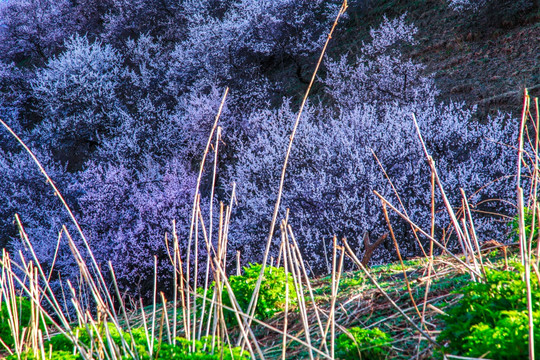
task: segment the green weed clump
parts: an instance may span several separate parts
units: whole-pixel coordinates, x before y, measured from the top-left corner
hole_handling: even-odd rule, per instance
[[[54,351],[50,352],[46,352],[45,359],[52,360],[79,360],[83,358],[78,354],[73,354],[72,352],[62,351]],[[31,352],[27,352],[21,355],[21,359],[26,360],[42,360],[43,358],[41,354],[35,354]],[[5,360],[19,360],[16,354],[6,356]]]
[[[386,333],[377,328],[371,329],[365,329],[357,327],[347,329],[352,337],[344,333],[337,338],[336,345],[336,358],[344,360],[358,360],[363,359],[380,360],[387,358],[387,354],[392,340],[390,336]]]
[[[141,360],[222,360],[250,360],[248,353],[240,348],[231,348],[217,339],[213,343],[213,339],[210,335],[194,342],[177,336],[175,345],[155,340],[153,346],[153,353],[150,357],[147,337],[143,328],[136,328],[131,330],[131,335],[123,331],[118,331],[114,325],[109,323],[107,331],[111,340],[118,348],[122,350],[122,343],[130,348],[133,353]],[[45,348],[53,351],[46,351],[45,358],[56,360],[84,360],[83,356],[78,353],[72,340],[63,334],[58,334],[45,343]],[[94,330],[89,331],[81,327],[74,329],[74,334],[77,334],[79,344],[89,348],[99,348],[99,338],[102,342],[101,350],[108,354],[107,358],[116,358],[127,360],[134,358],[125,352],[123,356],[113,356],[108,352],[111,348],[107,342],[107,336],[105,327],[102,323],[98,328],[98,333]],[[33,360],[43,359],[41,355],[30,352],[23,354],[22,359]],[[18,360],[17,354],[6,357],[6,360]]]
[[[4,342],[7,346],[11,347],[14,345],[14,341],[13,336],[9,323],[10,316],[8,310],[7,304],[4,302],[2,302],[0,312],[0,337]],[[17,308],[17,314],[20,328],[26,327],[29,325],[31,318],[31,303],[28,299],[21,297],[16,298]]]
[[[286,301],[286,282],[288,282],[289,304],[294,307],[297,303],[297,297],[292,274],[287,276],[283,268],[279,268],[267,266],[264,271],[257,304],[255,311],[255,317],[260,320],[265,320],[284,310]],[[262,265],[258,264],[249,264],[249,266],[244,268],[244,274],[239,276],[230,276],[229,283],[239,305],[241,310],[245,312],[247,309],[261,271]],[[224,310],[225,320],[230,324],[236,324],[237,320],[233,312]],[[230,298],[226,289],[223,289],[223,304],[229,307],[233,307]]]
[[[472,283],[457,291],[463,295],[458,304],[447,311],[447,315],[443,316],[444,329],[437,338],[438,342],[446,344],[442,351],[448,354],[472,357],[487,357],[495,360],[528,359],[528,327],[527,294],[526,284],[522,277],[522,272],[488,270],[486,274],[486,281],[482,283]],[[534,312],[535,349],[536,357],[540,356],[540,313]],[[536,279],[531,282],[533,309],[540,309],[540,288]]]
[[[119,331],[114,324],[108,323],[106,324],[99,324],[96,332],[96,329],[80,327],[74,329],[73,333],[78,340],[79,344],[89,347],[94,343],[94,348],[101,341],[106,345],[108,336],[116,346],[121,347],[125,344],[132,344],[130,334],[121,330]],[[45,342],[45,348],[52,346],[52,349],[56,351],[63,351],[73,353],[75,346],[72,340],[63,334],[59,334],[51,338],[49,341]],[[147,352],[148,344],[146,334],[143,328],[137,328],[130,330],[133,337],[135,348],[138,353],[142,354]],[[108,329],[104,329],[106,325]]]
[[[247,360],[251,359],[246,351],[242,351],[240,347],[231,348],[218,341],[215,349],[213,353],[211,353],[212,341],[212,337],[204,337],[199,341],[195,341],[195,351],[190,351],[189,347],[193,344],[192,341],[182,338],[177,338],[177,342],[176,345],[162,344],[158,352],[158,356],[152,358],[165,360],[169,359],[176,360]],[[144,360],[149,359],[147,356]]]
[[[6,302],[2,302],[0,309],[0,338],[8,347],[12,348],[15,344],[13,336],[12,330],[9,325],[10,316]],[[22,297],[16,297],[14,301],[16,302],[16,306],[18,325],[19,329],[23,330],[22,329],[30,325],[31,317],[31,302],[29,299]],[[44,325],[40,321],[40,326],[43,331]],[[0,350],[2,347],[0,344]]]
[[[536,214],[534,222],[533,219],[533,212],[528,208],[524,206],[524,216],[525,234],[527,239],[529,239],[532,231],[533,233],[533,244],[536,245],[538,233],[538,218],[539,214]],[[518,242],[519,240],[519,218],[517,214],[512,220],[510,224],[512,229],[511,233],[513,241]]]

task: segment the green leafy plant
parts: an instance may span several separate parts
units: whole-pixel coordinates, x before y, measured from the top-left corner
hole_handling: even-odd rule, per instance
[[[1,305],[0,316],[0,337],[6,345],[10,346],[10,347],[14,345],[14,341],[13,336],[11,329],[9,325],[9,318],[10,320],[7,304],[3,301]],[[20,326],[25,327],[30,323],[31,315],[31,304],[29,300],[21,297],[16,299],[17,304],[18,318]]]
[[[290,274],[287,276],[283,268],[279,268],[267,266],[264,271],[263,278],[260,289],[258,301],[256,308],[255,315],[257,318],[262,320],[270,318],[284,309],[286,300],[286,283],[288,280],[289,296],[290,305],[296,305],[297,299],[293,278]],[[247,267],[244,267],[244,275],[238,276],[231,276],[229,282],[240,306],[243,310],[247,309],[262,267],[260,264],[251,264]]]
[[[533,232],[533,242],[536,242],[538,234],[538,218],[539,214],[536,214],[534,224],[533,223],[533,215],[532,211],[528,208],[524,206],[524,217],[525,233],[528,240],[531,234],[531,227]],[[512,229],[511,234],[514,241],[519,241],[519,218],[517,214],[512,220],[510,224]]]
[[[471,283],[458,291],[463,295],[458,304],[447,311],[447,315],[443,316],[444,329],[437,338],[438,342],[446,344],[443,350],[448,354],[475,357],[480,357],[484,355],[491,359],[498,360],[528,358],[528,325],[526,285],[522,278],[522,271],[500,271],[488,270],[486,274],[486,281],[482,283]],[[540,289],[536,278],[532,283],[532,290],[533,308],[538,309],[540,305]],[[540,356],[540,333],[540,323],[536,312],[534,325],[537,335],[535,339],[537,356]]]
[[[288,280],[289,294],[289,305],[294,307],[297,303],[297,298],[292,275],[286,275],[284,269],[268,266],[264,270],[263,278],[259,292],[259,296],[255,312],[256,319],[264,320],[270,318],[285,308],[286,298],[286,283]],[[231,276],[229,279],[230,286],[242,311],[247,311],[252,295],[259,277],[262,265],[258,264],[250,264],[244,268],[244,274],[239,276]],[[232,311],[224,310],[225,321],[229,324],[236,324],[237,320],[235,315]],[[226,288],[224,288],[222,297],[224,306],[232,307],[232,303]],[[207,295],[210,299],[213,293],[213,289]]]
[[[346,289],[352,287],[357,287],[362,285],[365,284],[365,278],[361,276],[356,274],[355,276],[344,276],[341,280],[339,285],[342,289]]]
[[[510,311],[501,311],[494,326],[483,323],[471,326],[471,334],[465,337],[464,347],[468,350],[468,356],[479,356],[483,355],[493,359],[529,359],[528,346],[528,317],[526,311],[520,311],[512,310]],[[533,312],[535,330],[540,328],[540,321],[539,320],[540,312]],[[535,333],[535,343],[540,345],[540,335],[537,330]],[[540,352],[536,350],[536,357]]]
[[[9,321],[10,317],[8,310],[8,305],[2,301],[0,309],[0,337],[4,343],[11,348],[14,344],[13,334],[9,325]],[[29,326],[31,319],[31,301],[23,297],[18,297],[15,299],[16,303],[18,324],[21,330],[25,327]],[[41,323],[40,326],[43,330],[45,325]],[[0,344],[0,348],[2,347]]]
[[[80,353],[75,355],[71,352],[65,351],[54,351],[50,352],[45,352],[45,359],[54,360],[77,360],[81,359]],[[35,354],[31,352],[27,352],[21,355],[21,359],[26,360],[41,360],[44,358],[39,354]],[[17,354],[6,356],[5,360],[19,360]]]
[[[176,360],[222,360],[249,360],[250,358],[247,352],[238,347],[231,348],[224,344],[220,340],[216,341],[214,350],[212,354],[212,337],[204,337],[199,341],[195,341],[195,346],[194,351],[191,351],[190,346],[192,346],[193,342],[183,338],[176,338],[177,342],[176,345],[162,344],[157,353],[156,359],[169,360],[167,359]]]
[[[385,359],[389,349],[392,339],[388,334],[377,328],[371,329],[365,329],[357,327],[353,327],[348,330],[351,335],[343,333],[337,338],[336,345],[336,358],[344,360],[349,360],[372,359],[372,360]]]
[[[121,330],[120,331],[111,323],[106,323],[107,329],[105,331],[105,324],[98,324],[97,331],[89,326],[89,330],[84,327],[80,327],[73,329],[73,335],[77,338],[79,343],[88,347],[91,345],[92,341],[97,344],[100,338],[105,345],[107,342],[107,336],[106,331],[109,334],[112,341],[116,346],[122,346],[122,337],[128,345],[131,343],[131,338],[129,334]],[[58,334],[45,343],[46,348],[52,345],[52,350],[59,351],[73,352],[74,348],[74,343],[70,338],[62,334]],[[144,352],[147,347],[146,335],[141,327],[136,329],[131,329],[137,350]]]
[[[193,342],[184,338],[177,337],[174,345],[155,340],[153,348],[154,352],[152,356],[149,355],[147,337],[143,328],[137,328],[130,330],[133,337],[133,343],[129,333],[116,329],[113,324],[108,323],[107,326],[110,337],[115,345],[121,347],[123,337],[129,347],[133,347],[138,356],[142,360],[189,360],[193,359],[202,360],[249,360],[249,354],[240,348],[232,348],[226,345],[217,338],[213,343],[213,337],[204,337],[200,340]],[[78,354],[73,356],[74,344],[66,335],[60,334],[55,336],[44,345],[53,349],[52,353],[46,352],[46,359],[51,355],[51,359],[62,360],[78,360],[83,358]],[[86,329],[81,327],[74,330],[74,334],[79,334],[78,339],[82,345],[90,346],[92,340],[97,341],[97,334],[95,330],[90,330],[90,336]],[[99,325],[98,330],[102,340],[106,343],[105,326]],[[29,360],[40,359],[42,358],[31,353],[25,354]],[[123,359],[127,360],[132,358],[126,354]]]

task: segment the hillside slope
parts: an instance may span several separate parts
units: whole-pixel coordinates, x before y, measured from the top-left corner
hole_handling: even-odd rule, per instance
[[[432,260],[421,258],[403,262],[403,265],[398,262],[372,268],[368,270],[375,281],[369,279],[363,271],[348,272],[343,274],[340,281],[334,307],[332,301],[331,276],[313,280],[311,285],[319,316],[323,325],[327,324],[330,314],[335,311],[336,334],[340,334],[355,327],[371,330],[378,328],[390,336],[390,342],[381,359],[431,359],[438,356],[437,347],[428,341],[413,326],[420,326],[435,341],[444,327],[443,317],[461,298],[460,289],[474,281],[468,269],[449,256],[438,256]],[[499,270],[510,268],[514,269],[518,261],[517,246],[503,251],[498,247],[484,252],[483,262],[486,269]],[[268,359],[281,358],[283,345],[281,335],[260,326],[253,329],[261,340],[264,356]],[[310,329],[311,343],[321,349],[317,315],[309,294],[306,289],[307,316]],[[305,331],[300,314],[296,311],[288,315],[288,333],[293,334],[306,341]],[[287,359],[306,359],[310,356],[306,347],[296,341],[289,341],[287,345]],[[284,314],[282,313],[266,323],[280,330],[284,325]],[[400,314],[400,309],[409,319]],[[394,306],[388,299],[395,301]]]
[[[369,29],[376,26],[384,16],[391,18],[407,13],[407,20],[414,23],[418,29],[417,45],[408,49],[408,53],[413,59],[426,65],[426,73],[433,74],[441,93],[440,98],[444,100],[459,100],[478,105],[480,111],[493,113],[498,110],[518,112],[523,89],[528,87],[532,96],[538,96],[540,92],[540,12],[531,8],[525,11],[512,10],[509,1],[498,1],[496,6],[480,12],[460,14],[448,8],[447,2],[440,0],[383,0],[370,3],[372,5],[351,7],[345,33],[335,43],[330,56],[348,51],[356,53],[369,36]]]

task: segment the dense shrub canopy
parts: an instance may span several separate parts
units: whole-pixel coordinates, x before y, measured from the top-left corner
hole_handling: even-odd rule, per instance
[[[472,121],[473,111],[460,104],[438,104],[435,98],[436,90],[432,81],[421,75],[422,66],[404,58],[394,47],[400,41],[412,42],[415,29],[402,19],[385,20],[379,28],[372,31],[373,43],[365,44],[362,56],[350,64],[344,55],[340,60],[327,62],[326,93],[331,96],[332,102],[311,103],[303,117],[291,158],[284,196],[282,217],[288,207],[291,211],[289,220],[313,265],[324,265],[324,255],[334,235],[351,239],[353,244],[359,244],[364,231],[380,233],[386,230],[379,200],[373,194],[373,189],[399,204],[383,170],[398,190],[407,213],[420,225],[429,226],[430,182],[430,173],[410,115],[415,114],[428,147],[434,158],[448,192],[456,203],[460,201],[460,187],[469,195],[495,178],[509,173],[514,162],[512,150],[500,145],[511,142],[517,128],[502,115],[490,120],[488,128]],[[290,104],[286,102],[279,108],[253,112],[248,120],[249,130],[248,143],[242,145],[241,157],[231,168],[232,176],[238,183],[239,204],[238,217],[231,239],[237,245],[244,244],[248,259],[258,255],[270,222],[270,212],[275,199],[283,158],[294,117]],[[485,188],[473,201],[488,197],[495,198],[509,189],[510,182],[502,182]],[[419,251],[407,226],[397,227],[405,251],[412,254]],[[381,252],[377,255],[389,261],[393,254]],[[439,226],[447,224],[447,218],[439,216]],[[483,230],[495,230],[492,224],[486,223]],[[439,200],[438,214],[443,210],[443,203]],[[375,154],[380,159],[382,170],[375,158]]]

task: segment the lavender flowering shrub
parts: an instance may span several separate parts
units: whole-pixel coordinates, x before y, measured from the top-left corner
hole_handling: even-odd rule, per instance
[[[479,29],[477,30],[482,32],[490,28],[509,28],[521,23],[526,22],[537,14],[540,7],[540,3],[535,0],[466,0],[449,0],[448,5],[453,10],[467,16],[471,24]]]
[[[83,172],[81,182],[84,186],[84,192],[79,199],[79,203],[83,210],[83,224],[88,233],[96,257],[101,260],[110,260],[114,264],[116,277],[123,290],[135,290],[144,297],[150,296],[153,285],[154,261],[153,255],[158,257],[158,277],[161,288],[170,290],[172,265],[169,261],[165,241],[165,232],[168,232],[172,247],[172,220],[176,219],[176,232],[182,243],[182,250],[185,251],[184,240],[188,239],[191,207],[195,186],[195,178],[178,159],[174,159],[160,166],[149,159],[144,170],[135,171],[121,164],[89,164],[88,168]]]
[[[64,224],[69,224],[68,216],[54,192],[40,172],[37,166],[26,152],[10,152],[0,150],[0,167],[2,171],[0,178],[0,192],[2,196],[2,205],[0,209],[0,235],[1,245],[14,254],[21,250],[24,254],[29,255],[28,248],[21,239],[19,224],[15,221],[15,214],[19,217],[25,233],[32,242],[35,253],[46,268],[50,268],[53,264],[56,248],[59,247],[58,257],[55,264],[54,281],[59,270],[69,273],[76,269],[65,238],[59,244],[59,235]],[[58,164],[50,161],[50,157],[39,156],[46,170],[60,188],[66,188],[74,181],[73,176]],[[66,200],[73,205],[75,198],[67,195]],[[40,207],[34,206],[40,203]]]
[[[70,12],[72,7],[69,1],[65,0],[56,1],[52,0],[39,1],[27,0],[14,0],[12,1],[1,1],[0,6],[0,46],[3,60],[14,61],[20,61],[27,57],[31,57],[35,63],[43,63],[46,59],[57,51],[66,37],[73,33],[77,21]]]
[[[449,5],[453,10],[460,11],[464,11],[468,10],[477,11],[481,8],[487,4],[488,0],[451,0],[449,1]]]
[[[245,91],[245,86],[254,81],[258,82],[261,74],[265,73],[267,69],[283,63],[298,63],[320,46],[331,19],[338,13],[340,1],[300,1],[296,0],[258,1],[249,0],[229,1],[186,1],[187,32],[185,41],[178,43],[173,53],[174,61],[171,65],[171,74],[182,80],[179,89],[200,90],[222,84]]]
[[[384,170],[397,189],[409,216],[421,226],[429,227],[430,191],[430,172],[412,120],[412,113],[416,114],[420,128],[454,205],[460,204],[460,188],[464,189],[473,202],[488,198],[506,197],[511,193],[511,182],[501,181],[486,187],[473,197],[475,191],[496,178],[509,173],[515,161],[513,150],[501,144],[512,142],[516,132],[516,125],[502,114],[488,120],[489,126],[472,121],[473,111],[458,103],[439,104],[434,96],[437,92],[431,79],[421,76],[422,66],[404,58],[394,46],[397,42],[411,41],[415,29],[400,19],[385,20],[379,28],[372,31],[373,42],[365,45],[361,55],[351,63],[343,57],[337,62],[328,61],[327,92],[334,104],[318,103],[309,105],[302,119],[291,157],[280,216],[285,217],[285,209],[290,209],[289,220],[313,268],[324,268],[333,235],[348,238],[353,245],[361,243],[360,239],[365,232],[382,234],[386,228],[379,201],[373,194],[374,189],[398,206],[398,202],[384,174]],[[255,111],[248,120],[251,132],[238,163],[231,168],[232,177],[238,181],[239,206],[238,217],[231,240],[242,247],[248,259],[259,256],[270,221],[272,205],[275,201],[284,154],[295,115],[286,102],[282,107],[276,110]],[[404,255],[418,255],[419,250],[409,228],[392,216]],[[378,261],[391,260],[393,253],[383,249],[377,254]],[[439,226],[447,225],[448,219],[443,215],[437,215]],[[438,194],[437,214],[441,213],[442,202]],[[488,222],[483,230],[496,230]],[[383,169],[379,167],[373,154],[379,158]],[[505,207],[495,206],[499,211]]]

